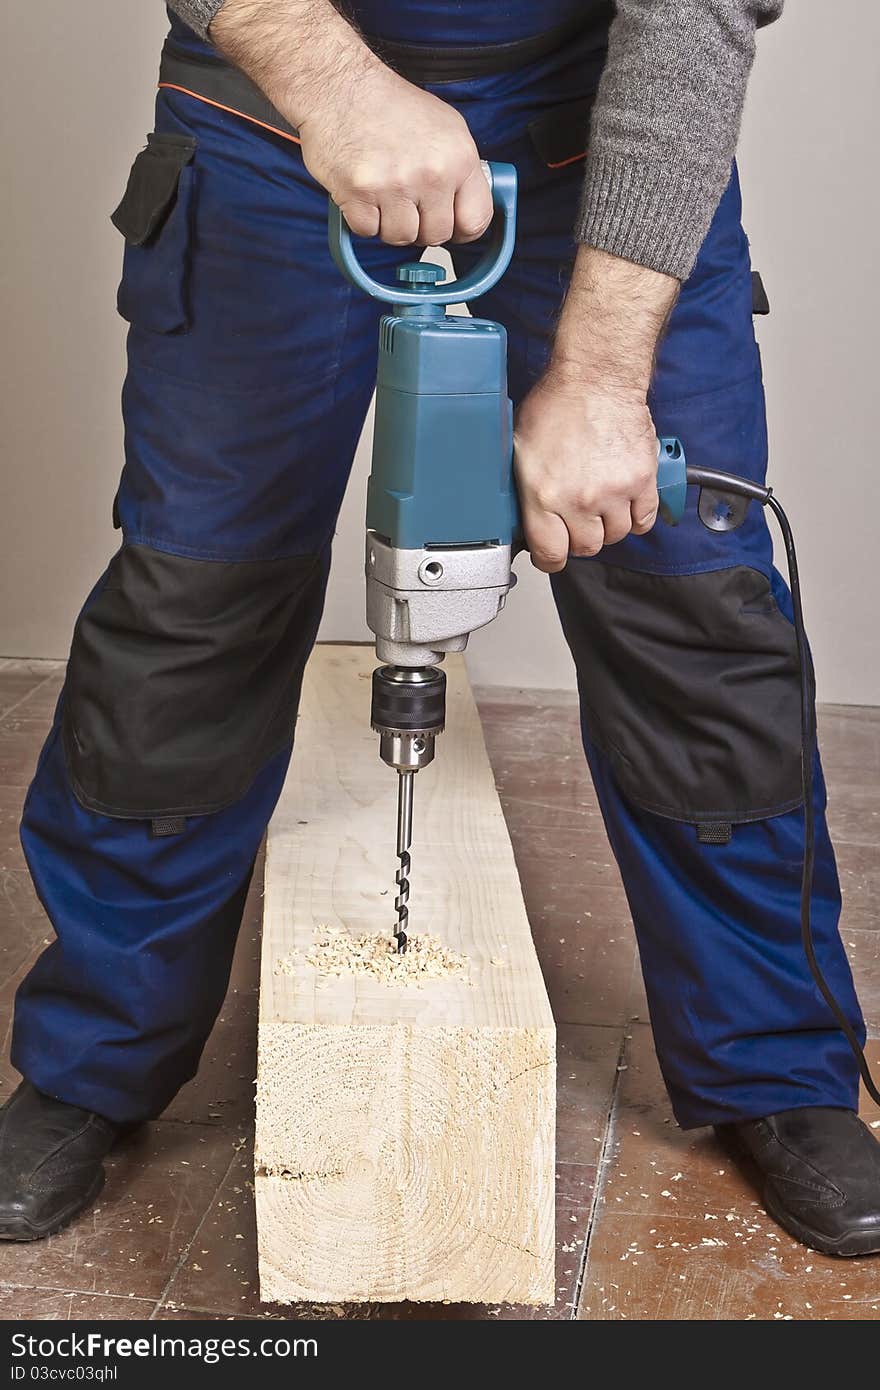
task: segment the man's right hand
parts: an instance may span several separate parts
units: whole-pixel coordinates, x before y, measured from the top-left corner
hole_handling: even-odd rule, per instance
[[[340,207],[352,231],[363,236],[376,236],[393,245],[439,245],[451,240],[470,241],[484,232],[492,217],[491,196],[475,144],[463,118],[447,103],[417,88],[380,64],[377,70],[361,76],[352,89],[319,101],[299,124],[304,163]]]
[[[299,132],[305,166],[338,204],[353,232],[395,245],[426,244],[474,240],[487,228],[493,214],[491,195],[473,139],[463,118],[450,105],[414,86],[382,64],[327,0],[226,0],[211,25],[210,38],[221,51],[253,78],[281,113]]]

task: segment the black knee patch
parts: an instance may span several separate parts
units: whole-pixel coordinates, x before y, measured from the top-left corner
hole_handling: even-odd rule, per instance
[[[632,803],[657,814],[700,825],[752,821],[783,813],[801,803],[800,701],[795,631],[776,603],[766,576],[746,566],[687,576],[659,576],[599,563],[573,561],[557,579],[555,590],[565,633],[577,664],[582,706],[589,736],[610,761],[621,789]]]
[[[292,740],[303,670],[320,618],[327,568],[327,556],[238,563],[193,560],[132,543],[119,550],[76,624],[65,692],[63,734],[66,759],[76,795],[87,808],[112,816],[152,819],[209,813],[240,799],[261,767]]]

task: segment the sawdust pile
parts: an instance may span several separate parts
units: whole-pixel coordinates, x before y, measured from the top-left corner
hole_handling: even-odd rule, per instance
[[[352,934],[342,929],[328,926],[316,929],[314,944],[305,952],[296,952],[279,960],[274,968],[277,974],[295,975],[298,961],[303,960],[326,976],[356,975],[369,977],[385,985],[401,987],[422,987],[427,981],[458,978],[468,981],[469,957],[446,947],[437,937],[416,933],[409,937],[408,950],[402,955],[398,954],[390,934]]]

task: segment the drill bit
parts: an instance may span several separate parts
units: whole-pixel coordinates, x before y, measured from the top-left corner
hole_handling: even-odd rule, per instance
[[[398,788],[397,856],[400,862],[395,878],[398,889],[395,903],[398,919],[394,933],[399,954],[405,953],[407,946],[408,902],[410,887],[409,878],[411,859],[409,851],[412,839],[413,784],[415,772],[400,770]]]

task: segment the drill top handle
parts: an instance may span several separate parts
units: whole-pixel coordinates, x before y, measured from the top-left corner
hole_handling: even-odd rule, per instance
[[[352,283],[371,297],[396,304],[418,305],[428,303],[444,305],[464,302],[484,294],[495,285],[507,268],[513,252],[516,223],[517,176],[515,167],[509,164],[483,162],[482,166],[490,184],[495,213],[491,226],[491,240],[485,254],[470,273],[446,286],[427,284],[418,288],[384,284],[373,279],[360,264],[352,243],[350,230],[338,206],[331,200],[329,204],[329,244],[332,257],[337,266]]]

